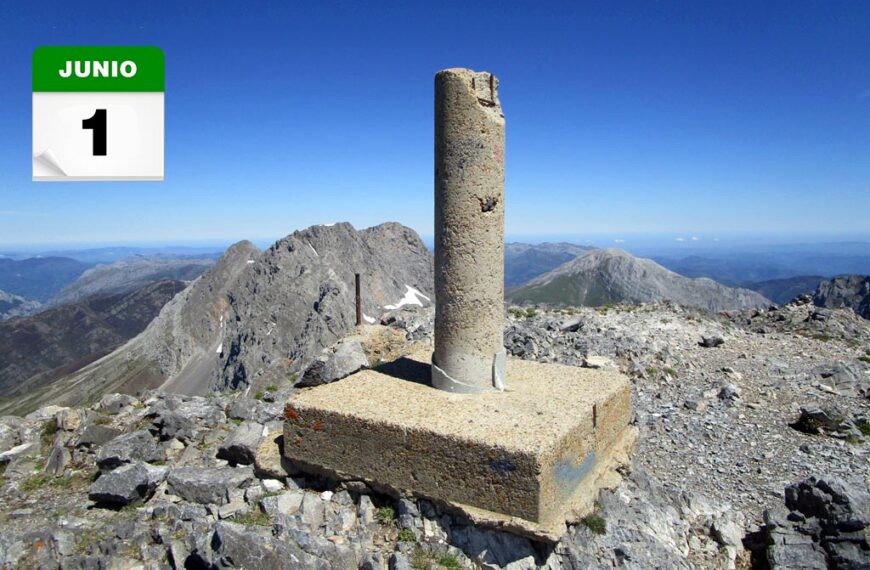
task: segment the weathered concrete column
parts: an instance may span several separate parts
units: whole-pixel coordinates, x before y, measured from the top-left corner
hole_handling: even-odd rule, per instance
[[[435,76],[435,292],[436,296],[435,347],[432,362],[432,384],[437,388],[454,392],[479,392],[504,389],[505,385],[505,351],[503,343],[504,305],[504,172],[505,122],[497,93],[498,79],[490,73],[454,68],[441,71]]]

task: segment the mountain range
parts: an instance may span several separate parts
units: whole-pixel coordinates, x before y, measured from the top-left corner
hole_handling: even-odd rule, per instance
[[[760,293],[780,305],[787,303],[798,296],[804,294],[811,294],[818,286],[821,282],[827,279],[821,276],[815,276],[799,276],[755,282],[748,282],[743,284],[743,287]]]
[[[393,222],[358,231],[348,224],[319,225],[290,234],[263,252],[246,240],[231,246],[216,263],[209,256],[143,255],[89,268],[47,302],[48,310],[27,319],[14,319],[0,330],[0,345],[6,349],[0,360],[0,396],[11,398],[0,409],[31,409],[43,402],[81,403],[111,390],[132,393],[161,386],[167,391],[188,394],[280,384],[297,375],[319,352],[352,330],[355,324],[353,289],[354,272],[362,275],[364,319],[373,323],[403,304],[432,305],[432,256],[414,231]],[[616,249],[599,249],[567,243],[522,244],[510,243],[505,246],[505,282],[514,283],[528,276],[530,280],[506,292],[507,302],[597,306],[613,303],[634,304],[663,300],[713,311],[765,307],[812,291],[823,278],[812,276],[753,283],[752,288],[770,294],[770,298],[744,288],[728,287],[705,278],[692,279],[677,274],[653,262]],[[813,297],[817,306],[849,307],[862,315],[870,301],[860,277],[821,282]],[[0,294],[0,317],[36,311],[41,305],[17,296]],[[68,259],[50,257],[48,263],[68,267]]]
[[[679,304],[716,311],[770,306],[772,302],[760,294],[746,289],[727,287],[707,278],[688,278],[673,272],[648,259],[637,258],[622,250],[610,248],[592,250],[530,281],[522,286],[507,292],[506,297],[509,301],[520,303],[526,302],[582,306],[596,306],[621,303],[644,303],[662,300],[669,300]]]
[[[355,326],[354,273],[361,274],[365,319],[372,323],[384,313],[407,304],[430,304],[433,297],[432,255],[414,231],[393,222],[358,231],[346,223],[298,230],[262,252],[247,240],[231,246],[217,263],[167,303],[147,328],[120,348],[31,395],[25,404],[34,408],[40,401],[77,404],[111,391],[134,393],[160,386],[171,392],[203,394],[215,389],[261,386],[294,377],[320,351],[348,333]]]
[[[0,258],[0,290],[26,299],[44,303],[59,293],[61,289],[82,275],[88,269],[94,265],[69,258],[53,256],[48,256],[16,260],[5,258]]]
[[[103,295],[129,292],[140,288],[148,284],[163,280],[192,281],[214,264],[216,259],[209,257],[168,256],[164,255],[148,256],[136,255],[108,264],[101,264],[88,269],[73,282],[65,286],[48,302],[48,306],[58,306],[74,302],[98,294]]]

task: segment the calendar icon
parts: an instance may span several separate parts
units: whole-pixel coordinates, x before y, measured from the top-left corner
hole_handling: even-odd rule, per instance
[[[161,181],[164,175],[164,56],[160,48],[141,46],[44,46],[36,49],[33,54],[32,155],[33,181]]]

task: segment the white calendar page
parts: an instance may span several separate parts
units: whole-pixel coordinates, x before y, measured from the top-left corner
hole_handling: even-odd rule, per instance
[[[72,93],[33,93],[33,180],[162,180],[164,171],[164,93]],[[93,130],[82,128],[82,122],[93,116],[97,109],[105,109],[106,143],[106,155],[93,154]]]
[[[32,145],[32,173],[34,181],[158,181],[164,178],[164,58],[160,48],[138,46],[49,46],[36,49],[33,56]]]

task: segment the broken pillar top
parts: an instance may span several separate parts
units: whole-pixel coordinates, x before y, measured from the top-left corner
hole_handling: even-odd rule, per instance
[[[504,389],[506,384],[503,336],[504,310],[504,201],[505,122],[498,96],[498,80],[492,73],[453,68],[437,72],[435,79],[435,287],[436,296],[435,347],[432,362],[432,384],[437,388],[453,392],[472,393]]]
[[[504,117],[498,97],[498,78],[493,74],[489,72],[479,72],[464,68],[449,68],[439,72],[436,76],[436,82],[440,80],[455,80],[463,82],[469,89],[469,93],[473,95],[481,106],[495,110],[497,115],[503,122]]]

